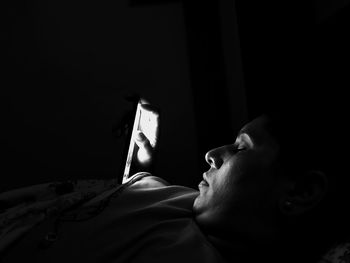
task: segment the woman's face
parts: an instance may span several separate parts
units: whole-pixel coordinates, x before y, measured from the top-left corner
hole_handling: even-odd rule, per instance
[[[274,176],[274,165],[279,149],[278,144],[270,134],[266,128],[267,122],[267,117],[262,116],[254,120],[243,127],[236,138],[234,143],[213,149],[206,154],[205,158],[210,166],[209,170],[203,174],[203,180],[199,185],[199,194],[194,203],[193,208],[196,216],[196,220],[200,226],[209,229],[229,229],[235,232],[259,231],[259,225],[263,225],[266,230],[266,223],[272,223],[278,197],[279,184],[280,184],[278,177]]]

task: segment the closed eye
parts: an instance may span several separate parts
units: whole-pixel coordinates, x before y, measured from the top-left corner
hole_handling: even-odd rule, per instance
[[[239,147],[241,148],[237,148],[236,152],[240,152],[245,150],[248,148],[244,147]]]
[[[242,134],[239,134],[236,140],[236,141],[233,145],[234,149],[234,153],[237,153],[248,149],[252,147],[252,142],[248,134],[244,133],[240,133]]]
[[[233,152],[236,153],[243,151],[247,149],[246,147],[242,145],[243,146],[238,145],[240,146],[234,145],[233,146]]]

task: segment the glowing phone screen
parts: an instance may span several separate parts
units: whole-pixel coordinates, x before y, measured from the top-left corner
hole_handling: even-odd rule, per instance
[[[151,146],[154,147],[156,143],[157,137],[158,119],[157,121],[158,116],[153,112],[149,110],[144,109],[141,105],[141,101],[140,99],[137,105],[136,112],[131,134],[128,151],[126,159],[125,167],[123,175],[122,183],[127,182],[130,176],[138,172],[143,171],[140,164],[142,157],[139,152],[139,148],[134,139],[138,131],[141,131],[147,138],[150,142]]]

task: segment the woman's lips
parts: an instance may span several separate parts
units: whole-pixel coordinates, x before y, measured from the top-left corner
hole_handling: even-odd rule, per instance
[[[198,186],[199,188],[204,187],[209,187],[209,184],[204,180],[202,180],[199,184]]]
[[[209,185],[208,181],[206,179],[206,175],[204,172],[203,176],[203,180],[199,183],[199,187],[208,187]]]

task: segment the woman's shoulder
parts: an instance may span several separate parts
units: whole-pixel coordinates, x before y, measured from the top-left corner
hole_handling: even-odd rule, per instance
[[[170,183],[169,183],[165,180],[159,177],[153,175],[149,173],[141,172],[143,173],[138,173],[133,176],[132,178],[141,177],[140,179],[135,181],[134,183],[130,185],[130,187],[135,188],[156,188],[161,187],[170,186]]]

